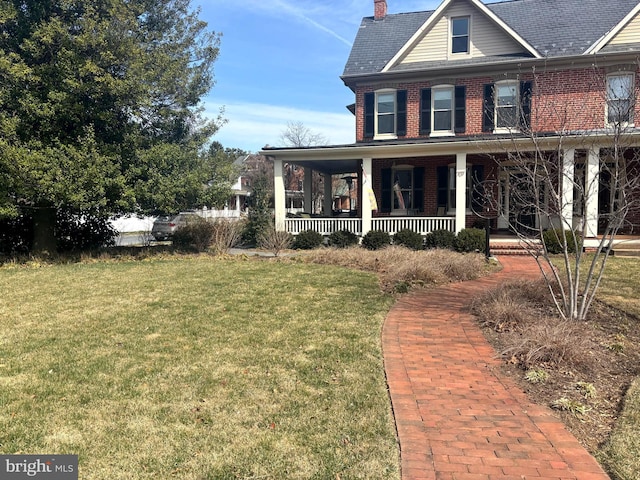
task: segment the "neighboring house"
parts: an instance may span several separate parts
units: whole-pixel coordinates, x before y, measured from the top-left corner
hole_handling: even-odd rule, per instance
[[[308,228],[326,233],[345,228],[362,235],[373,229],[394,232],[406,227],[424,233],[443,228],[457,232],[478,222],[474,207],[474,184],[493,179],[496,198],[502,203],[499,217],[492,220],[493,231],[506,230],[510,221],[509,190],[515,188],[519,172],[509,164],[509,151],[533,152],[545,149],[558,152],[559,181],[568,195],[573,195],[573,179],[583,175],[585,183],[598,178],[587,202],[567,202],[559,212],[552,212],[564,225],[584,224],[586,237],[598,236],[599,217],[617,193],[601,169],[614,142],[614,125],[623,125],[629,158],[638,154],[640,130],[634,126],[640,112],[636,99],[640,82],[640,3],[636,0],[605,2],[601,0],[515,0],[484,5],[480,0],[444,0],[435,11],[387,14],[387,0],[373,0],[374,16],[363,18],[341,79],[355,93],[355,106],[348,107],[355,113],[356,135],[355,144],[308,148],[268,148],[261,153],[274,160],[276,229],[297,233]],[[325,213],[333,210],[330,178],[357,171],[357,218],[296,219],[286,218],[283,164],[293,163],[324,175]],[[539,222],[554,223],[553,215],[546,219],[521,217],[519,221],[537,228]],[[640,218],[630,217],[632,225],[640,226]]]

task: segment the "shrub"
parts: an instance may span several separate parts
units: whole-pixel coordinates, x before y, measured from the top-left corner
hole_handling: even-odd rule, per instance
[[[311,250],[316,248],[323,244],[323,236],[319,233],[313,230],[307,230],[299,233],[295,238],[293,244],[293,249]]]
[[[436,230],[426,235],[425,240],[425,248],[435,248],[448,249],[453,250],[455,246],[456,238],[456,234],[448,230]]]
[[[579,235],[577,235],[571,230],[554,229],[543,231],[542,239],[547,251],[552,254],[563,253],[566,238],[567,253],[576,253],[576,246],[581,249],[582,247],[582,241]]]
[[[213,240],[215,231],[215,224],[201,217],[195,216],[190,216],[185,225],[176,229],[172,237],[173,245],[177,248],[183,250],[194,250],[197,252],[204,252],[211,244]]]
[[[460,252],[467,252],[484,251],[485,247],[486,235],[484,230],[472,228],[461,229],[456,238],[455,245],[455,249]]]
[[[386,247],[391,244],[391,237],[387,232],[379,230],[373,230],[365,234],[362,240],[362,246],[369,250],[378,250]]]
[[[346,248],[355,245],[357,245],[359,241],[359,237],[355,234],[347,230],[343,230],[334,232],[330,235],[328,240],[330,245],[339,248]]]
[[[421,234],[409,229],[405,229],[401,230],[394,235],[393,241],[395,245],[402,246],[406,247],[413,250],[423,250],[423,238]]]
[[[275,228],[271,227],[262,232],[258,238],[258,246],[272,252],[277,256],[283,250],[290,248],[293,243],[293,237],[290,233],[283,231],[276,231]]]
[[[222,219],[218,219],[213,222],[212,236],[210,244],[210,249],[216,254],[224,254],[231,248],[237,245],[240,241],[242,233],[245,228],[245,224],[241,221]]]

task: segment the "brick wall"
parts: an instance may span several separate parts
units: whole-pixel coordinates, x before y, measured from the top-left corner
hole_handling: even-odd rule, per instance
[[[533,81],[531,124],[533,129],[540,132],[547,131],[593,129],[605,127],[606,70],[602,69],[587,68],[537,73],[530,73],[518,76],[518,80]],[[483,86],[503,79],[516,77],[495,75],[470,78],[464,78],[435,81],[422,81],[410,83],[382,83],[374,86],[356,87],[356,139],[359,143],[368,139],[363,138],[364,126],[364,97],[365,93],[387,88],[407,91],[407,138],[428,138],[419,134],[420,94],[421,89],[445,84],[466,85],[466,131],[463,135],[482,135]],[[636,92],[640,91],[640,69],[636,70]],[[635,105],[635,118],[640,120],[640,101]]]

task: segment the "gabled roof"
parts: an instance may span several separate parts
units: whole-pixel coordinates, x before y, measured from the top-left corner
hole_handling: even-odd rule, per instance
[[[542,57],[558,57],[580,55],[589,53],[593,46],[607,38],[607,34],[622,27],[623,22],[638,5],[638,0],[617,0],[610,2],[599,0],[513,0],[498,3],[486,4],[485,7],[521,39]],[[387,15],[384,19],[376,20],[372,17],[365,17],[362,22],[342,77],[356,76],[380,73],[389,63],[407,44],[438,10],[432,11],[396,14]],[[487,63],[487,57],[474,59],[470,62]],[[456,61],[448,61],[447,65],[453,65]],[[403,68],[392,66],[391,70]],[[452,0],[444,0],[448,3]]]

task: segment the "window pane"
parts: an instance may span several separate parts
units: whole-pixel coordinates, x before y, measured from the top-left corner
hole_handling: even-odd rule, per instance
[[[403,171],[398,169],[395,176],[395,184],[399,185],[401,189],[410,189],[412,186],[412,172],[408,170]]]
[[[391,114],[378,115],[378,134],[395,133],[395,115]]]
[[[378,113],[394,113],[395,109],[395,95],[392,93],[388,94],[382,94],[378,96]]]
[[[468,37],[464,36],[465,37],[456,37],[452,38],[452,53],[467,53],[468,51]]]
[[[497,102],[498,106],[509,106],[517,104],[517,91],[515,85],[509,85],[507,86],[498,86],[497,91]]]
[[[469,32],[469,18],[456,18],[452,20],[452,32],[454,36],[468,36]]]
[[[447,131],[451,130],[451,123],[452,115],[451,111],[444,111],[440,112],[434,112],[434,131],[443,130],[447,130]]]
[[[434,109],[439,110],[451,110],[452,104],[452,94],[451,90],[434,90]]]
[[[514,106],[510,107],[500,107],[496,109],[496,125],[498,128],[513,127],[517,127],[517,108]]]
[[[622,76],[612,76],[608,77],[608,99],[627,99],[631,97],[632,89],[632,75],[624,75]]]
[[[630,100],[613,100],[608,103],[608,123],[629,122],[631,118],[631,112],[632,106]]]

